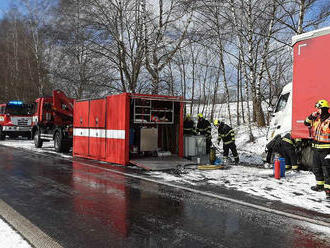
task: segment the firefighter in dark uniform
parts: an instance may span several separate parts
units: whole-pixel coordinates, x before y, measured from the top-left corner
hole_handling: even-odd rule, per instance
[[[208,154],[210,153],[211,141],[211,125],[209,121],[205,119],[201,113],[197,114],[198,120],[196,132],[201,134],[202,136],[203,134],[206,138],[206,153]]]
[[[195,125],[193,120],[191,119],[191,115],[189,114],[187,114],[185,119],[184,122],[184,135],[196,135]]]
[[[223,122],[219,122],[219,120],[215,120],[214,123],[215,126],[218,127],[218,145],[222,139],[223,141],[223,148],[224,152],[223,153],[224,159],[228,159],[229,151],[230,149],[232,153],[236,164],[239,162],[239,158],[235,142],[235,133],[233,129],[229,126]]]
[[[329,105],[328,101],[324,100],[319,100],[315,106],[318,110],[307,117],[305,121],[305,125],[310,127],[312,132],[313,142],[312,146],[314,151],[313,160],[313,172],[315,176],[316,180],[316,185],[311,187],[312,190],[317,191],[325,191],[327,200],[330,201],[330,160],[325,158],[330,152],[330,120]]]
[[[268,163],[272,163],[272,155],[275,153],[279,153],[282,141],[281,135],[277,134],[266,146],[266,150],[267,154],[266,161]]]
[[[299,168],[297,162],[296,145],[302,140],[298,139],[293,139],[290,134],[291,133],[287,133],[286,135],[282,137],[279,149],[279,151],[278,151],[281,155],[281,156],[285,158],[286,168],[287,170],[292,168],[292,170],[298,170]]]

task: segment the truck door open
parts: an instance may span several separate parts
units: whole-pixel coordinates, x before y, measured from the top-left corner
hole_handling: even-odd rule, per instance
[[[149,170],[160,170],[176,168],[179,165],[184,165],[192,162],[183,158],[183,102],[180,98],[172,97],[147,96],[139,95],[132,95],[130,99],[130,119],[129,142],[129,149],[130,163]]]

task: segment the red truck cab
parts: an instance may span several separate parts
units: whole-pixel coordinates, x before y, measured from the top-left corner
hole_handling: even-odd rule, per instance
[[[32,136],[34,139],[35,147],[41,148],[44,142],[50,141],[54,141],[55,150],[58,152],[65,152],[69,151],[72,146],[72,138],[73,130],[72,126],[73,120],[73,99],[67,97],[62,91],[58,90],[54,90],[52,96],[39,98],[35,100],[35,112],[33,116],[32,126]]]
[[[21,101],[11,101],[6,104],[0,104],[0,140],[4,140],[8,135],[10,139],[11,138],[15,138],[19,136],[30,138],[31,137],[32,113],[32,106],[29,104],[25,104]]]

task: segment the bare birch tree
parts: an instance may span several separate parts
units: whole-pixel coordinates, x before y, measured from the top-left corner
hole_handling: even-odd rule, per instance
[[[144,15],[144,34],[145,56],[145,66],[152,79],[151,90],[153,94],[158,94],[160,91],[160,74],[166,65],[172,60],[174,56],[182,46],[187,34],[192,17],[192,13],[188,14],[184,11],[181,1],[171,0],[166,1],[160,0],[155,4],[156,1],[151,4],[146,0],[142,0],[142,7]],[[155,9],[150,10],[151,6]]]

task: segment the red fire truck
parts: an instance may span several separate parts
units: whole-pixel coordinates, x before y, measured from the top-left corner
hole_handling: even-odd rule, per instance
[[[11,101],[6,104],[0,104],[0,140],[4,140],[8,135],[10,139],[11,138],[15,138],[19,136],[31,138],[31,127],[32,121],[31,108],[31,104],[25,104],[21,101]]]
[[[56,152],[68,152],[72,146],[72,138],[73,109],[73,104],[74,100],[67,97],[62,91],[58,90],[54,90],[52,96],[48,97],[38,98],[35,102],[35,112],[33,118],[32,136],[34,140],[35,147],[42,148],[43,142],[52,141],[53,139]]]

